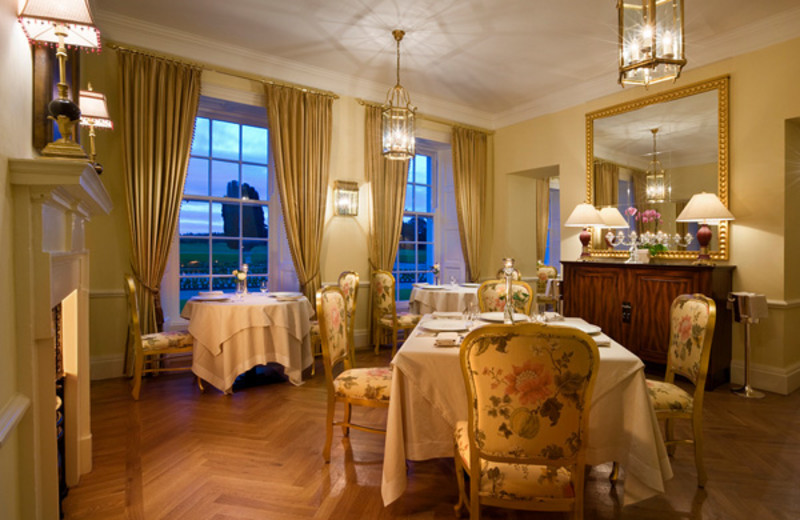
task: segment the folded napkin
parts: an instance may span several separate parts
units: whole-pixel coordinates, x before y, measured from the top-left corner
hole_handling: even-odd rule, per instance
[[[222,291],[216,290],[218,291],[202,291],[198,292],[198,296],[203,297],[212,297],[221,296],[223,295],[223,291]]]
[[[598,347],[610,347],[611,343],[611,338],[604,334],[600,333],[591,337],[594,339]]]
[[[415,283],[414,282],[413,287],[418,288],[423,288],[429,285],[428,283]]]
[[[556,312],[544,312],[543,314],[543,318],[545,322],[563,321],[564,317],[558,313]]]
[[[439,347],[450,347],[458,345],[460,341],[460,337],[458,333],[454,332],[443,332],[438,334],[434,344]]]
[[[438,311],[434,311],[431,315],[435,318],[457,319],[461,319],[463,317],[463,313],[455,311],[451,312]]]

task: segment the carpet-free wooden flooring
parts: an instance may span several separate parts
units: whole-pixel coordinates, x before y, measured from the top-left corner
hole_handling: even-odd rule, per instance
[[[331,464],[322,462],[326,392],[319,359],[317,375],[298,388],[273,376],[271,383],[241,388],[229,397],[212,388],[201,394],[189,373],[145,379],[139,403],[131,400],[127,379],[109,380],[92,383],[93,470],[71,489],[63,507],[66,520],[158,519],[222,520],[227,519],[452,519],[457,490],[452,461],[446,459],[409,463],[409,488],[399,501],[384,508],[379,495],[384,437],[352,430],[350,441],[342,439],[341,430],[335,430]],[[675,477],[667,483],[666,494],[624,508],[619,504],[624,480],[612,491],[607,478],[610,465],[592,467],[587,483],[585,519],[629,519],[780,520],[800,519],[800,391],[788,396],[769,395],[761,401],[740,399],[723,387],[706,394],[705,411],[706,466],[710,478],[705,490],[698,490],[691,447],[679,447],[672,462]],[[484,519],[567,519],[561,514],[523,513],[484,508]],[[359,353],[359,367],[388,363],[388,354]],[[385,423],[385,409],[360,412],[364,422]]]

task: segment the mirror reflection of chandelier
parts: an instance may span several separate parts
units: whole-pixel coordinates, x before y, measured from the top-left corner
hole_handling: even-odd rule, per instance
[[[653,150],[651,159],[645,177],[646,197],[647,203],[658,203],[668,200],[669,187],[666,181],[665,173],[658,158],[657,153],[656,135],[658,131],[658,128],[651,129],[653,140]]]
[[[416,108],[411,104],[408,92],[400,83],[400,42],[405,34],[403,30],[394,30],[392,33],[396,41],[397,72],[397,81],[395,86],[389,90],[386,100],[382,108],[382,152],[384,157],[395,160],[407,160],[415,155],[415,114]]]
[[[678,78],[682,68],[686,63],[684,56],[683,0],[618,0],[619,28],[619,82],[623,85],[647,85],[667,80],[674,80]]]

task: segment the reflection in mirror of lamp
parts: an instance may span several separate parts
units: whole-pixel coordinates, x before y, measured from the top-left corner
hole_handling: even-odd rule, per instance
[[[704,191],[715,193],[726,206],[728,197],[728,76],[671,90],[586,114],[587,144],[587,201],[598,207],[615,206],[624,216],[630,207],[640,212],[655,210],[661,217],[660,221],[645,223],[626,216],[630,228],[640,234],[661,231],[672,236],[677,234],[685,238],[686,233],[696,234],[697,223],[677,223],[676,218],[693,194]],[[663,168],[666,193],[663,202],[648,202],[646,191],[646,173],[654,156]],[[709,246],[711,256],[717,259],[728,259],[727,224],[723,223]],[[669,259],[696,259],[699,247],[694,240],[688,247],[671,244],[668,252],[660,255]],[[620,246],[611,250],[601,235],[591,243],[594,255],[625,257],[628,248]],[[657,129],[657,150],[653,153],[653,128]]]

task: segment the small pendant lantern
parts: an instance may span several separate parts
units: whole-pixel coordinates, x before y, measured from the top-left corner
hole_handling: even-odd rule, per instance
[[[397,84],[389,90],[386,100],[382,108],[382,153],[386,158],[394,160],[407,160],[415,156],[415,116],[416,108],[411,104],[408,92],[400,83],[400,42],[405,34],[403,30],[394,30],[392,33],[396,41],[397,49]]]

